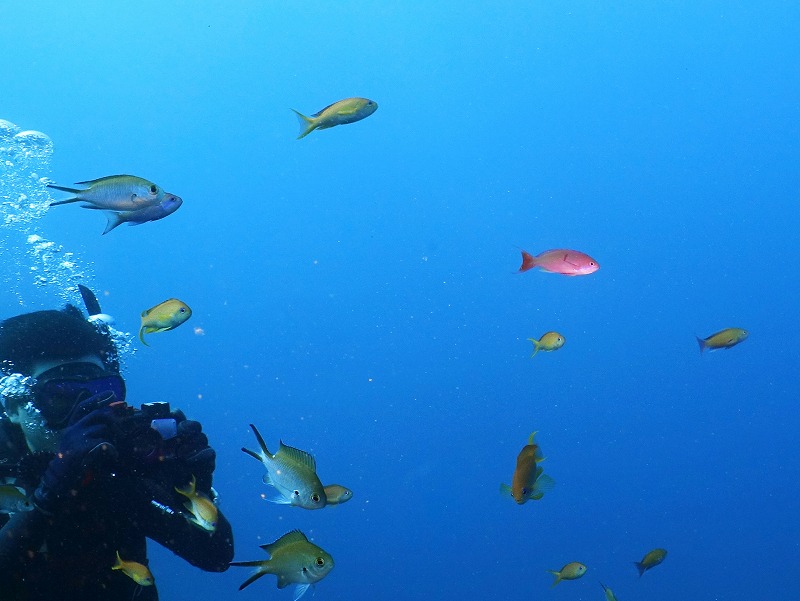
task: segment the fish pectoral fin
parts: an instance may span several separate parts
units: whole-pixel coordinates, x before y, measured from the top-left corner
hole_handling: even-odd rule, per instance
[[[537,494],[541,493],[542,495],[547,492],[549,492],[554,488],[555,484],[555,480],[546,474],[542,474],[535,481],[532,493]]]
[[[292,504],[290,500],[285,498],[282,494],[278,493],[273,496],[268,496],[270,497],[264,496],[265,500],[277,504],[288,505]]]
[[[312,585],[309,583],[302,584],[298,584],[294,592],[293,601],[298,601],[307,591]]]
[[[500,494],[501,494],[505,496],[512,496],[512,490],[510,486],[504,483],[501,483],[499,489]]]

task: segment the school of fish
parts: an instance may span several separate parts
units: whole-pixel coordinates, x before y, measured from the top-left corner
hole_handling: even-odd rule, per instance
[[[81,207],[105,211],[108,220],[104,235],[123,223],[134,225],[160,220],[172,214],[182,205],[183,200],[149,180],[129,175],[116,175],[76,183],[79,188],[47,184],[49,188],[71,194],[68,198],[52,202],[51,207],[79,202]],[[258,446],[257,452],[243,446],[242,451],[260,462],[266,470],[262,481],[275,492],[265,499],[272,502],[312,510],[345,503],[353,498],[353,491],[339,484],[323,485],[317,473],[316,460],[309,452],[280,443],[274,454],[269,451],[263,437],[255,425],[250,424]],[[335,564],[331,555],[313,543],[300,530],[293,530],[260,547],[270,556],[266,559],[233,562],[229,565],[256,568],[240,587],[240,591],[268,573],[276,575],[278,588],[296,585],[294,600],[298,599],[312,586],[326,577]],[[544,457],[533,432],[517,457],[510,484],[500,484],[500,492],[520,505],[542,500],[556,483],[541,467]],[[544,272],[573,277],[595,274],[600,268],[598,261],[584,252],[568,249],[550,249],[535,255],[523,250],[519,274],[537,268]],[[301,125],[299,140],[313,132],[363,120],[377,111],[377,102],[365,98],[353,97],[335,102],[309,117],[293,109]],[[172,297],[142,312],[139,333],[140,342],[148,346],[144,335],[173,330],[188,320],[193,313],[187,304]],[[175,487],[175,494],[182,498],[187,520],[202,530],[213,532],[216,527],[217,509],[215,502],[196,490],[194,476],[184,487]],[[740,328],[726,328],[704,338],[696,337],[701,352],[732,348],[748,338],[748,332]],[[0,484],[0,512],[9,513],[32,510],[32,504],[18,487]],[[153,585],[154,579],[148,568],[134,561],[123,560],[117,552],[112,570],[120,570],[142,586]],[[541,352],[553,352],[563,348],[566,338],[558,331],[547,331],[538,338],[527,338],[533,344],[532,357]],[[552,585],[581,578],[589,568],[581,562],[568,562],[559,570],[546,570],[555,577]],[[664,561],[668,551],[656,547],[634,563],[640,576]],[[601,582],[606,601],[617,601],[613,591]]]

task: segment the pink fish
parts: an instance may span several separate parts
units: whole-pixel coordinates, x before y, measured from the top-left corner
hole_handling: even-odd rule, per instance
[[[599,269],[599,264],[588,255],[578,251],[563,249],[555,249],[543,252],[535,257],[522,249],[522,264],[518,272],[523,272],[533,268],[538,267],[547,272],[572,276],[592,274]]]

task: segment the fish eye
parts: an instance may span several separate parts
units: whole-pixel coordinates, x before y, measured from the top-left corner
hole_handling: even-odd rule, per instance
[[[311,500],[315,503],[317,503],[320,501],[320,497],[319,494],[315,493],[314,492],[311,496]]]
[[[151,194],[156,194],[158,190],[157,186],[154,184],[150,186],[150,190],[149,188]]]
[[[180,313],[185,313],[186,309],[182,307],[179,310]]]
[[[316,558],[315,564],[319,567],[323,567],[325,564],[324,558],[320,557]]]

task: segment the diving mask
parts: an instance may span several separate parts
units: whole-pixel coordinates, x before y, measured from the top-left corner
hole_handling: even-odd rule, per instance
[[[34,404],[41,413],[48,427],[55,429],[63,428],[67,424],[74,409],[79,403],[93,396],[104,393],[112,393],[117,401],[124,401],[126,394],[125,382],[119,374],[108,372],[96,364],[87,362],[78,362],[59,365],[44,372],[37,377],[32,389],[34,394]]]

